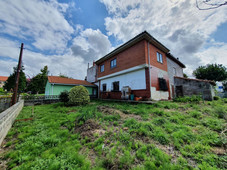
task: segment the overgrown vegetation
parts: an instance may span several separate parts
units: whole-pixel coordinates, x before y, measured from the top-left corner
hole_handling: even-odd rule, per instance
[[[9,133],[3,145],[4,151],[0,156],[0,162],[7,161],[6,168],[25,169],[150,169],[226,169],[226,161],[226,123],[227,101],[222,99],[210,102],[169,102],[165,101],[156,103],[151,105],[108,102],[96,101],[84,106],[65,107],[63,103],[47,105],[35,106],[33,120],[23,121],[16,121]],[[17,119],[21,120],[32,117],[32,107],[25,107]]]

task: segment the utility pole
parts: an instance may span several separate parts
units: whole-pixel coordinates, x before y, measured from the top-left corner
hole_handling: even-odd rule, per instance
[[[14,91],[11,102],[11,106],[15,104],[17,101],[17,97],[18,87],[20,74],[21,66],[22,59],[23,49],[23,45],[25,44],[21,43],[20,53],[19,58],[17,70],[16,76],[16,80],[15,84]]]

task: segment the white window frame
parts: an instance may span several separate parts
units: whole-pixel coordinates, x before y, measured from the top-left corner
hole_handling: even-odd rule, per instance
[[[110,61],[110,66],[111,68],[115,68],[117,66],[116,59],[115,57],[114,59]]]
[[[161,53],[157,52],[156,53],[157,57],[157,61],[161,63],[163,63],[163,57]]]
[[[104,69],[104,64],[100,66],[100,72],[104,72],[105,68]]]

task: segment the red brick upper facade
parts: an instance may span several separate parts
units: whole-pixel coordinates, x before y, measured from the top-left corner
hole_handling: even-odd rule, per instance
[[[136,66],[149,64],[148,53],[148,45],[149,43],[149,48],[150,54],[149,52],[150,60],[150,65],[158,68],[162,70],[167,71],[167,58],[166,54],[170,51],[168,49],[146,32],[142,33],[131,40],[105,56],[97,61],[96,62],[98,68],[97,73],[97,78],[98,78],[127,69],[131,68]],[[162,55],[162,62],[157,61],[157,52]],[[116,67],[111,68],[111,61],[113,60],[116,59]],[[104,70],[101,70],[101,67],[104,67]]]
[[[108,59],[98,64],[98,77],[102,77],[113,73],[117,72],[146,63],[145,54],[145,40],[143,40],[125,50],[116,55],[115,55]],[[111,67],[111,60],[114,60],[112,59],[116,59],[116,67],[112,68]],[[104,70],[105,71],[101,72],[101,66],[104,65]]]

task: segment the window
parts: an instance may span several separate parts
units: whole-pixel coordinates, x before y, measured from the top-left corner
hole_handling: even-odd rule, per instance
[[[173,67],[173,73],[176,77],[176,69],[177,68]]]
[[[100,68],[100,72],[104,72],[104,65],[101,65]]]
[[[159,80],[159,86],[160,90],[167,91],[168,89],[166,80],[163,78],[158,78]]]
[[[103,84],[102,87],[103,92],[106,92],[106,84]]]
[[[119,81],[114,82],[112,83],[113,87],[113,91],[119,91]]]
[[[163,63],[163,58],[161,53],[157,52],[157,60],[158,62]]]
[[[111,67],[112,68],[116,67],[116,58],[110,61],[112,62],[110,63]]]

